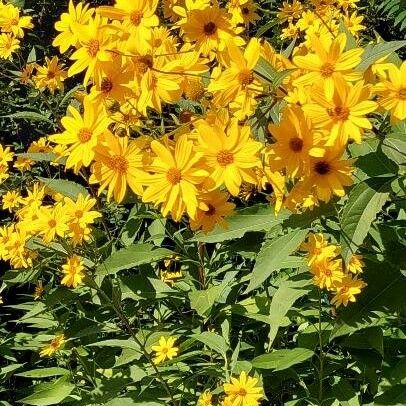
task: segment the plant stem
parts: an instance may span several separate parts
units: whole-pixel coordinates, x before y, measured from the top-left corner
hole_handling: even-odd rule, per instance
[[[319,306],[318,328],[319,344],[319,362],[318,375],[319,383],[318,404],[320,405],[322,404],[323,396],[323,385],[324,363],[324,357],[323,344],[322,329],[321,314],[322,310],[321,295],[321,291],[320,289],[318,290],[319,298],[318,302]]]

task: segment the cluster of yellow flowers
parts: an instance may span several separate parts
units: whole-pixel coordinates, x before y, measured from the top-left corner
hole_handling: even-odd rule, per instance
[[[67,77],[83,73],[83,83],[90,91],[83,97],[83,111],[71,106],[62,121],[63,132],[48,137],[66,158],[66,167],[78,172],[90,166],[89,184],[99,184],[99,193],[107,190],[107,198],[122,202],[129,188],[145,202],[160,208],[164,216],[171,215],[177,222],[187,213],[192,228],[210,231],[216,223],[225,226],[224,218],[233,212],[234,204],[228,201],[230,196],[247,195],[253,190],[272,191],[277,212],[283,205],[292,210],[311,208],[336,196],[345,196],[345,187],[352,184],[353,160],[341,159],[348,141],[360,143],[364,132],[373,126],[367,115],[382,107],[391,111],[393,119],[404,119],[406,114],[404,62],[401,68],[381,60],[365,72],[357,71],[364,49],[350,46],[345,33],[340,33],[337,21],[330,16],[355,7],[356,1],[312,2],[313,9],[306,10],[299,2],[284,3],[279,18],[291,22],[296,20],[305,34],[294,49],[291,60],[276,52],[268,42],[253,38],[246,42],[240,34],[257,18],[254,4],[246,0],[232,1],[224,8],[206,1],[165,3],[165,14],[174,24],[173,31],[159,25],[156,1],[137,1],[117,0],[114,6],[91,8],[81,3],[75,6],[70,0],[69,9],[55,25],[58,34],[53,43],[63,53],[74,47]],[[269,100],[285,103],[280,124],[269,124],[269,136],[265,143],[254,140],[251,117],[259,102]],[[147,122],[158,118],[165,104],[172,104],[186,99],[192,103],[199,102],[200,112],[184,109],[177,118],[179,125],[161,137],[149,129]],[[66,73],[54,57],[36,81],[38,87],[48,87],[53,91],[63,83]],[[274,89],[255,68],[263,60],[277,72],[289,70],[280,88]]]
[[[340,247],[334,244],[330,244],[322,233],[310,234],[306,243],[302,244],[303,250],[307,251],[308,259],[308,264],[313,275],[314,284],[321,289],[326,289],[334,294],[331,303],[338,307],[342,305],[347,306],[349,302],[356,302],[356,297],[366,285],[359,277],[364,265],[361,255],[353,254],[347,266],[340,257]]]
[[[32,19],[30,16],[22,16],[19,8],[10,3],[4,4],[2,0],[0,0],[0,59],[10,59],[15,52],[20,48],[20,42],[24,35],[24,30],[33,28]]]
[[[91,227],[96,219],[102,217],[100,213],[93,209],[97,201],[88,195],[79,194],[75,200],[57,193],[38,182],[34,182],[30,187],[26,188],[24,192],[14,189],[7,190],[1,197],[2,209],[12,213],[14,220],[0,227],[0,259],[7,261],[16,269],[28,268],[33,266],[33,260],[38,256],[35,247],[35,242],[42,244],[46,247],[51,243],[59,240],[70,246],[72,252],[75,247],[91,240]],[[84,276],[84,265],[79,256],[66,252],[66,261],[61,270],[64,276],[61,281],[63,285],[74,287],[81,283]],[[13,159],[13,154],[8,147],[4,149],[0,144],[0,176],[3,182],[9,175],[9,164]]]

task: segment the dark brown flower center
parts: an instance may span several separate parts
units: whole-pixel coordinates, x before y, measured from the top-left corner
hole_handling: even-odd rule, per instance
[[[289,140],[289,146],[292,151],[297,152],[301,152],[303,148],[303,141],[302,139],[298,137],[294,137]]]
[[[111,79],[106,77],[104,79],[103,77],[100,88],[102,93],[110,93],[113,88],[113,83]]]
[[[324,175],[328,174],[331,170],[330,164],[326,161],[318,161],[314,166],[314,170],[320,175]]]
[[[204,33],[207,35],[214,35],[216,33],[217,29],[217,27],[215,23],[214,22],[210,22],[206,24],[205,24],[203,28]]]

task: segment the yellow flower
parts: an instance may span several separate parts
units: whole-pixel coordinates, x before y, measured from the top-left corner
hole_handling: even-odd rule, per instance
[[[79,34],[77,30],[77,26],[84,25],[88,23],[94,12],[94,8],[89,8],[89,5],[79,2],[75,8],[72,0],[69,0],[69,8],[67,13],[62,13],[59,21],[55,23],[55,28],[59,33],[53,41],[52,45],[60,48],[60,53],[65,53],[70,46],[78,47],[79,43]]]
[[[355,10],[354,12],[350,14],[348,13],[343,16],[343,20],[345,25],[351,34],[355,36],[358,36],[360,31],[364,30],[366,27],[360,23],[364,20],[364,16],[359,16]]]
[[[207,56],[213,51],[222,51],[226,48],[226,43],[230,38],[234,38],[236,35],[232,28],[231,23],[228,17],[226,10],[222,9],[217,6],[211,6],[204,9],[195,9],[190,11],[185,22],[181,24],[181,27],[184,31],[187,38],[196,43],[196,47],[203,55]],[[241,46],[241,41],[237,44]]]
[[[231,383],[224,383],[224,390],[226,394],[228,399],[231,401],[233,406],[255,406],[259,405],[259,401],[263,396],[263,388],[257,385],[259,379],[248,376],[243,370],[238,378],[231,377]]]
[[[64,237],[68,229],[68,224],[67,226],[68,218],[65,209],[61,204],[57,204],[54,208],[46,206],[42,207],[38,213],[38,219],[35,224],[35,228],[43,238],[44,242],[48,243],[55,240],[57,236]]]
[[[81,192],[77,197],[75,201],[68,197],[64,197],[64,207],[68,216],[70,221],[74,223],[78,223],[82,227],[86,227],[89,225],[94,223],[95,219],[102,217],[101,213],[92,209],[96,204],[96,199],[92,198],[88,195],[84,196]]]
[[[143,189],[140,181],[141,177],[145,177],[143,169],[143,154],[134,141],[130,142],[127,136],[120,137],[114,136],[111,132],[107,131],[104,136],[103,140],[96,148],[95,162],[92,167],[92,174],[89,180],[89,184],[100,183],[98,194],[107,188],[107,201],[114,195],[114,200],[119,203],[124,199],[127,189],[127,184],[133,192],[140,196],[142,195]]]
[[[206,390],[203,394],[201,394],[199,398],[196,406],[213,406],[212,399],[212,395],[210,391]]]
[[[213,182],[211,189],[217,188],[224,184],[228,190],[233,196],[237,196],[243,181],[254,184],[258,183],[255,175],[254,168],[262,166],[258,156],[258,151],[262,148],[262,144],[250,138],[250,127],[246,126],[240,127],[236,124],[230,126],[227,130],[227,135],[218,125],[210,126],[206,123],[202,123],[198,128],[198,145],[197,150],[201,152],[204,156],[205,162],[211,171],[210,176]]]
[[[91,78],[96,76],[102,64],[106,62],[112,63],[113,57],[113,29],[105,23],[108,21],[98,15],[94,18],[90,18],[86,25],[76,25],[75,29],[80,40],[80,46],[72,55],[70,59],[75,61],[70,67],[68,71],[68,76],[70,77],[86,70],[83,83],[86,86]]]
[[[310,266],[314,263],[319,262],[323,262],[332,259],[337,256],[339,251],[337,246],[329,243],[322,233],[310,233],[306,242],[301,245],[301,250],[307,251],[308,257],[308,263]]]
[[[269,124],[268,129],[272,136],[276,139],[276,143],[270,145],[275,156],[273,159],[278,158],[282,161],[280,165],[284,167],[286,171],[286,175],[291,177],[300,176],[308,169],[310,157],[322,157],[324,154],[324,149],[317,146],[317,142],[321,139],[321,135],[317,135],[312,127],[310,120],[306,119],[301,109],[294,107],[289,107],[284,110],[282,119],[279,125]]]
[[[123,28],[130,33],[129,43],[134,42],[144,43],[142,46],[146,46],[146,42],[151,38],[151,28],[159,25],[159,20],[155,12],[158,4],[158,0],[116,0],[114,7],[108,6],[102,6],[97,8],[97,13],[113,20],[119,20],[123,22]]]
[[[392,64],[388,67],[388,80],[383,80],[375,86],[375,91],[380,97],[378,100],[379,104],[386,110],[390,111],[392,115],[392,122],[401,121],[406,119],[406,60],[402,64],[399,68]]]
[[[344,187],[352,185],[353,181],[351,176],[353,171],[352,160],[340,160],[341,150],[331,148],[326,150],[326,152],[324,156],[320,158],[312,158],[310,161],[310,173],[303,178],[302,185],[309,190],[312,190],[317,197],[324,202],[328,202],[332,197],[334,195],[341,197],[345,195]]]
[[[353,274],[359,274],[363,272],[363,268],[365,265],[362,255],[354,254],[351,257],[349,262],[347,266],[347,271],[352,273]]]
[[[20,38],[24,37],[24,33],[23,29],[29,29],[34,27],[31,21],[32,18],[29,16],[20,16],[20,12],[19,8],[11,4],[7,4],[1,8],[0,19],[0,26],[2,32],[11,33],[13,37]]]
[[[101,106],[91,102],[88,96],[84,98],[84,107],[83,118],[77,109],[72,106],[68,107],[69,116],[63,117],[61,121],[65,131],[61,134],[56,134],[49,137],[50,140],[58,144],[69,145],[69,147],[63,155],[67,156],[66,167],[71,168],[77,173],[82,166],[89,166],[94,158],[95,152],[94,150],[99,141],[99,137],[107,128],[109,121],[107,117],[101,112]]]
[[[23,202],[23,200],[19,192],[12,190],[13,191],[9,191],[2,197],[3,209],[4,210],[8,210],[11,212],[15,209],[19,207]]]
[[[311,273],[314,275],[313,279],[315,284],[322,289],[325,288],[330,290],[335,283],[341,281],[344,276],[342,269],[342,263],[341,259],[334,260],[330,260],[325,257],[323,260],[315,262],[310,268]]]
[[[64,275],[61,281],[61,284],[66,286],[75,288],[82,283],[83,278],[85,277],[83,261],[76,255],[70,256],[72,257],[67,258],[67,262],[62,266],[62,272]]]
[[[157,156],[153,161],[148,170],[151,174],[142,181],[147,187],[143,194],[142,199],[145,202],[152,202],[156,205],[162,205],[161,210],[165,217],[170,212],[175,221],[179,221],[186,210],[190,218],[195,218],[198,206],[197,194],[198,194],[197,186],[201,184],[207,177],[207,171],[203,169],[199,163],[201,159],[201,154],[193,151],[193,143],[187,139],[187,135],[183,135],[177,140],[175,150],[164,146],[161,142],[154,140],[151,144],[151,148]]]
[[[354,278],[350,275],[346,275],[342,280],[334,283],[335,294],[331,301],[331,303],[338,307],[342,305],[347,306],[349,302],[356,302],[356,295],[358,295],[367,284],[360,279]]]
[[[370,92],[368,87],[364,85],[364,81],[360,81],[353,85],[343,83],[335,89],[334,95],[331,100],[327,99],[323,93],[318,88],[314,87],[311,92],[312,103],[303,106],[304,112],[312,121],[316,128],[322,128],[329,132],[326,146],[339,145],[344,146],[350,138],[357,143],[361,143],[364,129],[371,129],[372,125],[366,115],[376,110],[378,106],[376,102],[368,100]]]
[[[67,76],[67,72],[63,69],[63,65],[59,64],[59,60],[57,56],[54,56],[51,60],[46,56],[46,62],[44,66],[37,65],[37,72],[33,79],[35,83],[37,88],[42,90],[48,88],[52,95],[57,89],[63,89],[63,82]]]
[[[20,81],[24,84],[27,84],[31,78],[32,75],[36,64],[34,63],[27,63],[21,71]]]
[[[288,21],[290,22],[293,20],[300,18],[301,14],[302,14],[303,8],[302,4],[297,0],[293,0],[293,2],[291,3],[284,1],[277,14],[278,19],[282,22]]]
[[[337,1],[337,5],[345,10],[346,10],[349,8],[357,8],[357,4],[355,4],[359,2],[359,0],[335,0]]]
[[[297,67],[309,72],[303,75],[294,82],[295,85],[309,85],[315,83],[323,83],[324,92],[327,99],[332,99],[335,87],[339,86],[344,82],[361,79],[361,74],[354,73],[354,69],[361,61],[362,48],[355,48],[344,52],[346,44],[346,34],[340,34],[331,42],[328,48],[324,46],[323,42],[314,36],[311,41],[315,53],[310,53],[304,56],[295,56],[293,60]]]
[[[161,270],[160,273],[160,278],[161,280],[169,285],[173,285],[176,280],[181,278],[184,276],[183,275],[182,271],[165,271]]]
[[[227,48],[229,56],[228,67],[216,78],[209,84],[208,91],[214,93],[214,101],[217,105],[226,106],[231,102],[236,100],[239,95],[240,97],[239,103],[241,106],[238,118],[242,119],[251,114],[256,104],[255,96],[259,94],[263,91],[263,87],[259,81],[254,77],[254,69],[260,56],[260,43],[258,39],[252,38],[243,52],[236,46],[232,40],[227,42]]]
[[[151,348],[155,353],[153,360],[154,363],[157,364],[164,362],[166,359],[170,360],[177,356],[179,351],[178,347],[174,346],[176,339],[175,337],[168,337],[167,339],[163,336],[161,336],[157,345],[152,346]]]
[[[10,59],[11,55],[17,51],[20,47],[20,41],[14,37],[10,34],[5,33],[1,33],[0,36],[0,58],[5,59]]]
[[[228,2],[226,6],[228,10],[232,17],[231,22],[234,27],[240,24],[248,25],[253,23],[261,17],[256,13],[257,9],[257,5],[251,0],[233,0]]]
[[[206,233],[212,230],[217,225],[224,228],[227,228],[227,223],[224,218],[231,215],[235,209],[235,204],[228,202],[228,194],[217,190],[207,193],[200,198],[201,202],[195,219],[190,219],[190,225],[193,230],[202,229],[202,231]]]
[[[40,357],[51,356],[61,348],[62,346],[66,341],[64,334],[59,334],[61,335],[56,335],[48,345],[43,348],[40,352]]]

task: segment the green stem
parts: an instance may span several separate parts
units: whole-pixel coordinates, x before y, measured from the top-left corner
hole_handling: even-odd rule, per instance
[[[319,345],[319,362],[318,375],[319,385],[318,402],[320,406],[322,404],[323,396],[323,385],[324,363],[324,355],[323,346],[322,327],[321,316],[322,310],[321,295],[321,291],[320,288],[318,292],[319,294],[319,298],[318,302],[319,306],[318,329]]]

